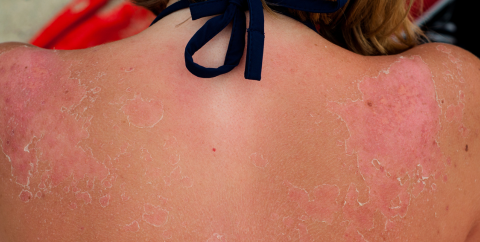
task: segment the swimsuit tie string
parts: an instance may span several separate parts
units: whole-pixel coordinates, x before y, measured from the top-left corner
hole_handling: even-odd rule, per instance
[[[207,21],[193,36],[188,43],[185,50],[185,61],[187,69],[193,74],[202,78],[212,78],[229,72],[239,64],[244,52],[245,46],[245,34],[248,33],[247,42],[247,50],[245,71],[244,75],[246,79],[257,80],[261,80],[261,75],[263,58],[265,34],[264,33],[264,15],[262,2],[259,0],[210,0],[202,2],[191,3],[187,0],[180,0],[162,11],[153,22],[152,25],[167,15],[178,10],[189,7],[191,12],[192,20],[214,15],[219,15]],[[224,63],[225,64],[217,68],[207,68],[198,64],[193,61],[193,55],[209,41],[213,38],[232,22],[233,24],[232,31]],[[336,2],[321,0],[267,0],[266,2],[277,6],[312,12],[323,13],[327,13],[336,11],[346,4],[347,0],[337,0]],[[246,19],[245,12],[248,9],[250,13],[250,22],[248,31],[246,27]]]

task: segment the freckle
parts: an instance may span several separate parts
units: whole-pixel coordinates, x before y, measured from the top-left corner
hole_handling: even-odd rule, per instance
[[[367,101],[367,105],[370,107],[374,106],[372,105],[374,104],[370,101]]]
[[[468,152],[468,143],[465,148],[465,151]]]

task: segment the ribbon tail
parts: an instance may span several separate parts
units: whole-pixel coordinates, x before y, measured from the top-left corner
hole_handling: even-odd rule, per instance
[[[265,39],[264,28],[264,19],[263,6],[260,0],[248,0],[248,2],[250,13],[250,24],[248,30],[248,35],[247,54],[246,59],[245,78],[247,79],[260,81],[261,79],[262,66],[263,62],[264,44]]]

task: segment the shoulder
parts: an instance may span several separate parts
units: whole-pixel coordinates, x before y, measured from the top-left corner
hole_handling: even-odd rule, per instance
[[[9,43],[4,43],[0,44],[0,83],[8,82],[12,77],[27,76],[40,72],[44,73],[46,69],[50,73],[55,73],[62,69],[61,66],[64,66],[63,61],[63,55],[61,51],[44,49],[28,44],[11,42]]]
[[[450,64],[450,63],[455,64],[453,67],[462,69],[463,73],[466,77],[473,78],[480,73],[480,59],[471,53],[466,50],[456,46],[448,44],[438,43],[427,43],[414,48],[404,53],[410,55],[420,55],[425,61],[431,65],[435,66],[439,65],[445,67],[447,63]]]
[[[17,42],[7,42],[3,43],[0,43],[0,59],[1,57],[1,56],[11,51],[19,50],[36,49],[42,49],[35,46],[29,44]]]
[[[444,132],[443,141],[450,145],[443,152],[452,159],[453,166],[450,175],[453,183],[462,188],[471,195],[465,196],[464,206],[471,206],[473,218],[472,226],[469,239],[477,241],[480,237],[480,181],[479,177],[480,173],[480,130],[480,87],[480,59],[466,50],[452,45],[431,43],[419,46],[412,49],[404,54],[417,55],[421,57],[431,70],[436,89],[437,100],[442,110],[441,120]]]
[[[421,57],[424,62],[428,65],[432,73],[433,78],[437,87],[437,92],[443,89],[456,90],[463,95],[465,95],[465,113],[475,113],[480,116],[480,110],[474,107],[480,107],[480,77],[480,59],[471,53],[459,47],[447,44],[431,43],[416,47],[404,53],[408,56],[416,55]]]

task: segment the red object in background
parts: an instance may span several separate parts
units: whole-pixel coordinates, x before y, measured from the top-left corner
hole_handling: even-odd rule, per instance
[[[82,49],[126,38],[134,35],[142,31],[148,27],[153,20],[155,16],[147,10],[127,2],[120,4],[110,11],[106,12],[102,12],[102,8],[108,4],[110,0],[74,0],[61,11],[31,42],[32,44],[42,48],[67,50],[76,49]]]
[[[141,32],[148,27],[155,17],[152,13],[145,9],[134,5],[128,2],[124,2],[109,12],[102,13],[102,8],[106,6],[110,0],[74,0],[57,15],[31,42],[32,44],[42,48],[67,50],[76,49],[82,49],[126,38]],[[423,9],[417,4],[412,7],[412,13],[415,19],[425,18],[424,13],[432,14],[428,10],[433,10],[442,3],[451,0],[424,0]]]

